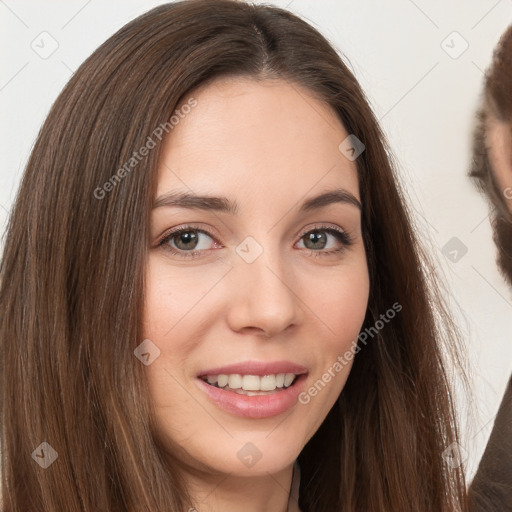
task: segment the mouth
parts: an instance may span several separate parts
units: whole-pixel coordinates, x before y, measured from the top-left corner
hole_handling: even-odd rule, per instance
[[[249,374],[214,374],[196,377],[196,381],[199,387],[214,405],[224,411],[236,416],[254,419],[270,418],[288,411],[297,405],[299,396],[303,392],[308,375],[308,372],[302,374],[286,373],[265,375],[261,376]]]
[[[300,376],[293,373],[279,373],[261,376],[255,375],[229,374],[209,375],[201,376],[200,379],[213,387],[247,396],[267,395],[277,393],[292,386]]]

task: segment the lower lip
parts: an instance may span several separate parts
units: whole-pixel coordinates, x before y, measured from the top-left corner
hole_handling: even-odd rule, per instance
[[[293,385],[280,391],[271,394],[250,396],[239,394],[235,392],[221,389],[211,385],[199,378],[197,378],[199,385],[213,402],[222,409],[238,416],[257,419],[262,418],[266,418],[278,415],[288,410],[298,402],[298,397],[303,389],[307,374],[301,374],[296,380]]]

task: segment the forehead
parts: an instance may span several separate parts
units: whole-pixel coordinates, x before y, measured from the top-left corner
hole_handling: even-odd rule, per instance
[[[302,196],[317,183],[321,186],[342,185],[358,197],[356,164],[345,157],[339,150],[340,143],[349,135],[333,109],[328,105],[316,99],[305,89],[295,84],[276,79],[260,81],[242,77],[220,79],[196,90],[182,100],[181,106],[193,97],[198,104],[183,117],[164,140],[160,161],[158,193],[165,192],[176,187],[217,191],[219,187],[250,186],[254,189],[262,184]]]

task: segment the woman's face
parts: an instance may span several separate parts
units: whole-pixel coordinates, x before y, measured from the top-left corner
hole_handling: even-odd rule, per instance
[[[338,147],[349,135],[331,109],[296,86],[278,80],[260,82],[239,78],[220,80],[192,94],[198,104],[173,127],[162,148],[156,203],[151,215],[151,245],[147,267],[144,318],[144,335],[150,354],[156,345],[161,352],[146,368],[159,438],[179,457],[184,467],[198,471],[259,475],[276,472],[291,464],[322,422],[342,391],[352,365],[352,359],[337,359],[353,348],[366,313],[370,281],[361,231],[360,201],[355,161],[346,157]],[[197,199],[171,205],[168,194],[227,198],[207,201]],[[312,198],[330,191],[338,193],[335,200],[323,200],[305,207]],[[236,205],[236,211],[228,211],[227,204]],[[169,233],[186,227],[181,235]],[[227,385],[235,390],[219,388]]]

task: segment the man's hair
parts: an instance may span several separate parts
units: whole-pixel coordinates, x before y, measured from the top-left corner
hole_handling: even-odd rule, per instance
[[[478,112],[478,123],[474,133],[473,146],[473,156],[469,176],[474,178],[476,185],[487,197],[492,208],[491,219],[493,230],[493,237],[498,249],[497,261],[499,269],[508,282],[512,287],[512,215],[508,209],[505,197],[498,187],[489,157],[488,148],[486,144],[486,132],[487,122],[490,117],[511,126],[511,138],[512,136],[512,24],[502,36],[494,52],[492,63],[486,74],[482,104]],[[512,161],[512,155],[508,156]]]

